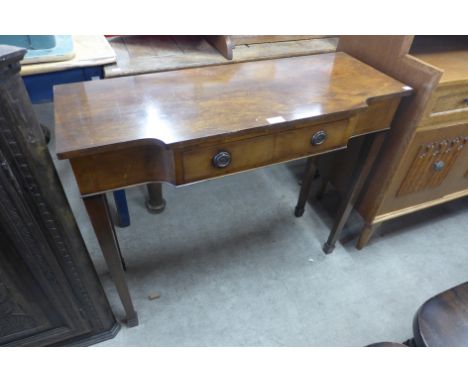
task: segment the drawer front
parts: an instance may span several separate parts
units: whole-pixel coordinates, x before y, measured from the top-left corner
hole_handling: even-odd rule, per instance
[[[390,127],[397,108],[400,103],[400,99],[391,99],[382,101],[369,105],[367,109],[357,115],[352,135],[354,136],[358,136],[373,132],[389,129]]]
[[[273,161],[274,136],[263,136],[239,141],[231,142],[217,146],[191,150],[183,152],[182,157],[184,178],[185,182],[195,181],[224,175],[249,169],[268,164]],[[216,167],[214,162],[216,154],[225,153],[230,156],[229,163],[224,167]]]
[[[349,120],[341,120],[315,125],[301,125],[289,130],[237,141],[228,142],[214,146],[186,150],[182,152],[183,183],[206,179],[247,170],[266,165],[313,155],[340,148],[345,147],[351,135]]]
[[[436,124],[442,123],[457,122],[468,119],[468,85],[459,85],[457,86],[447,86],[439,87],[434,93],[428,109],[429,110],[423,122],[423,125]]]
[[[457,89],[449,89],[452,91],[446,92],[442,92],[439,96],[435,105],[431,113],[451,112],[456,111],[468,111],[468,87],[464,87]]]
[[[346,146],[351,134],[349,120],[341,120],[318,125],[298,128],[278,134],[276,138],[275,151],[275,158],[277,161],[293,159],[316,154]],[[325,139],[321,143],[316,140],[321,138]]]

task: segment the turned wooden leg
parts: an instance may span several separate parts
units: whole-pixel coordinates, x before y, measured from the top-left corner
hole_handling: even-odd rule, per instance
[[[354,167],[353,172],[348,190],[341,202],[338,213],[327,241],[323,247],[323,251],[327,254],[331,253],[334,250],[336,242],[340,236],[343,228],[347,221],[354,205],[361,190],[377,156],[384,139],[386,133],[377,133],[373,134],[370,134],[365,137],[355,166]]]
[[[165,209],[166,203],[162,195],[162,183],[147,183],[148,198],[146,202],[146,206],[149,212],[154,213],[161,213]]]
[[[108,268],[126,313],[126,322],[129,327],[138,326],[138,317],[133,305],[126,280],[124,270],[122,265],[120,249],[110,214],[105,193],[97,195],[89,196],[83,198],[85,205]]]
[[[295,208],[295,217],[300,217],[304,214],[305,203],[306,203],[310,193],[310,188],[313,180],[316,174],[315,157],[309,157],[307,160],[305,171],[302,179],[300,192],[297,204]]]
[[[366,224],[361,232],[361,233],[358,239],[356,246],[357,249],[360,250],[366,245],[375,231],[380,225],[382,223],[379,223],[375,224]]]

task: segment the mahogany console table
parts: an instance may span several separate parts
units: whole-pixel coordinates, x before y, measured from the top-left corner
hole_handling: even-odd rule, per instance
[[[402,97],[411,93],[410,88],[344,53],[325,54],[191,69],[63,85],[55,87],[56,146],[58,158],[70,160],[79,188],[111,274],[126,312],[128,326],[136,326],[138,322],[125,278],[118,241],[110,218],[105,192],[151,182],[169,182],[177,186],[253,169],[272,164],[320,154],[345,148],[350,138],[368,134],[369,140],[364,159],[375,156],[383,139],[372,139],[389,128],[394,113]],[[351,203],[360,186],[360,173],[370,166],[356,163],[356,175],[327,244],[332,248],[351,209]]]

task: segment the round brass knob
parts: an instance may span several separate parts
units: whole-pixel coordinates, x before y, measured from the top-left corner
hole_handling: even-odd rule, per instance
[[[327,134],[326,132],[321,130],[321,131],[316,132],[312,137],[311,140],[311,144],[315,146],[323,144],[326,140],[327,138]]]
[[[229,152],[225,151],[220,151],[215,155],[213,156],[212,161],[214,167],[217,168],[224,168],[230,165],[231,161],[231,155]]]
[[[442,171],[444,169],[445,165],[444,161],[440,160],[436,161],[433,165],[433,169],[436,171]]]

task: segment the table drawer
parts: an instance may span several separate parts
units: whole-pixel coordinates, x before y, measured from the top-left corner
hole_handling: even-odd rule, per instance
[[[348,120],[340,120],[322,124],[302,127],[298,127],[294,129],[277,134],[275,145],[275,157],[278,161],[292,159],[316,154],[346,146],[351,134],[351,128]]]
[[[213,146],[201,148],[189,149],[182,152],[183,183],[201,180],[247,170],[262,166],[321,153],[346,146],[351,133],[348,120],[341,120],[332,122],[312,125],[308,124],[299,125],[292,129],[277,132],[242,140],[228,142]]]
[[[183,152],[182,157],[184,178],[185,182],[195,181],[241,171],[260,166],[265,165],[273,161],[274,136],[263,136],[254,138],[226,143],[211,147],[190,150]],[[225,155],[224,160],[220,155]]]

